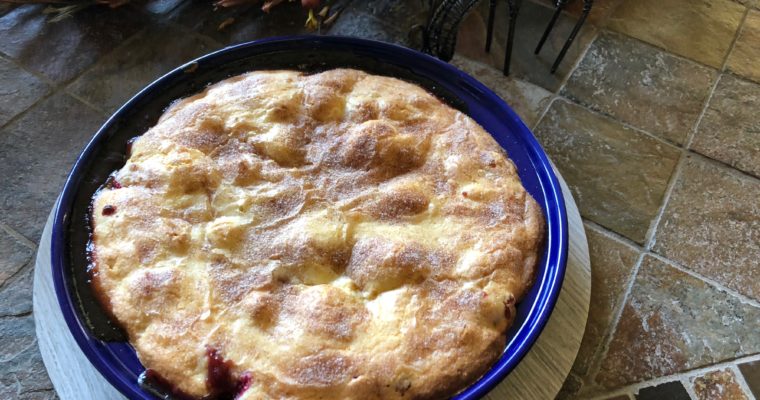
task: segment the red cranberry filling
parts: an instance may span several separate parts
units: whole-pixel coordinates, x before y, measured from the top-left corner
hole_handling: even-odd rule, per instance
[[[233,400],[237,398],[250,387],[251,381],[251,377],[249,373],[244,374],[238,378],[232,377],[231,368],[235,365],[230,361],[226,361],[219,353],[216,349],[208,348],[206,352],[208,363],[208,373],[206,381],[206,385],[210,392],[210,398],[222,400]]]
[[[107,216],[113,215],[116,211],[116,207],[111,205],[105,205],[102,211],[102,215]]]
[[[210,392],[208,396],[203,397],[202,400],[234,400],[239,398],[244,392],[250,388],[252,378],[250,373],[246,372],[237,379],[232,376],[231,372],[232,362],[224,360],[215,349],[207,349],[208,365],[208,374],[206,382],[208,388]],[[175,386],[152,369],[148,369],[140,375],[139,383],[142,385],[148,384],[150,388],[157,389],[165,395],[171,396],[170,398],[181,400],[199,400],[176,388]]]

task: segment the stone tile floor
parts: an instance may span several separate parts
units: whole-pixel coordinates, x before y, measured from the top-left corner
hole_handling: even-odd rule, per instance
[[[560,397],[564,399],[760,399],[760,113],[760,2],[753,0],[600,0],[557,74],[548,73],[553,58],[578,17],[580,0],[572,1],[540,57],[531,52],[551,13],[550,0],[526,0],[518,25],[512,78],[500,75],[506,21],[503,1],[499,3],[495,46],[490,54],[483,52],[485,1],[463,22],[454,63],[491,87],[523,117],[547,150],[570,185],[584,217],[592,261],[592,307],[579,356]],[[302,33],[303,11],[293,3],[265,15],[254,6],[216,11],[206,2],[151,0],[115,10],[95,6],[59,23],[48,23],[40,5],[16,6],[0,5],[0,343],[0,399],[43,399],[56,398],[37,349],[31,313],[31,276],[34,252],[46,216],[74,158],[98,125],[131,94],[169,69],[193,57],[233,43],[269,36]],[[328,33],[366,37],[412,45],[411,27],[425,21],[424,0],[354,0]],[[218,29],[228,17],[236,19],[232,25]]]

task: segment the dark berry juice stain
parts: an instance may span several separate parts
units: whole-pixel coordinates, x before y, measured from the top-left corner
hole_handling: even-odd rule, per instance
[[[107,205],[103,207],[102,214],[104,216],[108,216],[113,215],[116,211],[116,207],[111,205]]]
[[[139,385],[145,390],[164,400],[196,400],[194,397],[187,394],[178,389],[155,371],[151,369],[147,369],[139,376],[138,381]]]
[[[236,390],[236,399],[242,395],[246,391],[250,388],[251,384],[252,378],[249,372],[245,372],[238,380]]]
[[[206,383],[209,395],[199,399],[180,390],[169,381],[152,369],[147,369],[140,375],[138,382],[143,389],[164,400],[236,400],[250,387],[252,379],[250,373],[246,372],[238,378],[233,377],[231,370],[234,364],[230,361],[225,361],[216,349],[210,349],[206,352],[208,360],[208,373]]]
[[[232,374],[231,369],[234,365],[231,361],[226,361],[215,348],[207,348],[206,354],[208,362],[208,371],[206,381],[206,385],[209,390],[210,394],[209,398],[221,400],[232,400],[236,399],[245,391],[250,387],[251,380],[251,376],[247,373],[236,379]]]

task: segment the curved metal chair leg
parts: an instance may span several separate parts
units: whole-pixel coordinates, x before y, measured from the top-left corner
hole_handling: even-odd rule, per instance
[[[470,10],[477,4],[479,0],[442,0],[432,13],[427,25],[424,30],[423,35],[423,51],[433,55],[442,60],[449,61],[453,56],[455,48],[459,25]]]
[[[507,0],[508,5],[509,21],[507,44],[505,54],[505,59],[503,69],[503,75],[508,76],[510,71],[511,55],[513,47],[515,29],[517,18],[522,1],[523,0]]]
[[[584,4],[583,9],[581,16],[575,25],[570,35],[566,41],[564,45],[551,68],[551,73],[555,73],[559,65],[566,54],[569,48],[572,44],[581,28],[588,16],[593,5],[593,0],[584,0]]]
[[[487,35],[486,39],[485,52],[490,52],[490,48],[492,43],[495,15],[495,11],[497,3],[497,0],[490,0],[487,27]]]
[[[550,33],[553,29],[559,16],[564,8],[568,1],[569,0],[557,0],[555,4],[555,10],[553,15],[542,36],[533,54],[538,54],[541,50],[544,44]]]

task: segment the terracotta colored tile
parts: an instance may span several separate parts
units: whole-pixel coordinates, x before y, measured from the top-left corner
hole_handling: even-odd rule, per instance
[[[105,117],[64,93],[60,92],[37,104],[20,118],[5,127],[0,133],[0,179],[0,214],[2,221],[30,240],[37,241],[44,225],[46,219],[77,156],[102,122]]]
[[[757,237],[760,227],[760,181],[715,163],[690,156],[686,162],[657,229],[654,251],[749,297],[760,300],[760,242]]]
[[[757,60],[760,60],[760,11],[751,10],[748,14],[742,29],[738,37],[734,48],[727,61],[727,68],[733,72],[758,82],[760,82],[760,65]]]
[[[730,74],[723,74],[718,84],[691,144],[692,149],[705,155],[728,164],[760,177],[760,118],[759,114],[760,106],[760,85],[740,79]]]
[[[4,58],[0,58],[0,127],[16,115],[23,111],[37,100],[48,92],[48,86],[33,75],[23,70]]]
[[[681,383],[677,381],[673,381],[654,386],[641,389],[636,395],[636,400],[662,400],[666,399],[671,400],[691,400],[691,399],[688,393]]]
[[[600,35],[594,42],[562,91],[563,95],[622,121],[679,144],[683,142],[696,121],[717,74],[714,70],[675,56],[631,38],[617,34],[609,33]]]
[[[556,100],[536,129],[535,133],[571,188],[583,216],[603,226],[640,243],[644,242],[649,226],[659,209],[666,187],[680,154],[676,148],[564,100]]]
[[[760,338],[757,334],[757,327],[751,322],[760,320],[760,309],[675,268],[651,256],[645,256],[599,372],[595,379],[601,385],[609,388],[618,387],[707,365],[760,351]]]
[[[68,81],[76,76],[101,57],[138,31],[142,25],[138,16],[124,7],[115,10],[105,6],[88,7],[61,21],[53,23],[47,22],[47,16],[41,13],[45,5],[25,5],[16,8],[0,18],[0,50],[19,61],[22,65],[41,73],[56,82]]]
[[[669,51],[717,68],[721,67],[746,8],[730,0],[625,0],[615,11],[608,22],[610,28],[663,48]]]
[[[504,77],[500,71],[488,65],[459,56],[455,56],[451,63],[476,78],[495,92],[511,107],[516,111],[528,126],[534,126],[540,114],[546,107],[552,96],[550,92],[534,84],[510,77]]]
[[[113,112],[146,85],[173,69],[192,59],[210,52],[219,46],[205,38],[183,32],[168,26],[157,25],[142,32],[136,38],[109,55],[69,86],[68,90],[84,99],[108,112]]]
[[[725,369],[711,372],[699,377],[692,379],[693,389],[697,396],[698,400],[745,400],[749,399],[737,382],[734,373],[729,369]]]
[[[756,398],[760,398],[760,360],[756,360],[758,361],[749,362],[741,364],[738,366],[743,376],[745,381],[749,387],[752,393]]]
[[[573,372],[582,377],[586,377],[594,356],[602,345],[611,325],[615,309],[619,306],[627,283],[638,257],[639,252],[632,246],[612,238],[593,227],[586,225],[585,229],[588,242],[592,276],[591,297],[588,320],[580,349],[573,366]]]
[[[596,28],[591,24],[586,24],[576,38],[556,73],[550,74],[551,66],[576,22],[576,18],[566,14],[561,15],[552,33],[539,55],[534,55],[534,50],[553,13],[553,8],[528,1],[522,3],[516,26],[514,46],[512,56],[511,75],[531,82],[551,91],[557,90],[595,34]],[[490,55],[484,52],[485,36],[485,25],[482,21],[487,18],[487,13],[482,13],[482,6],[477,12],[481,21],[477,23],[480,28],[474,30],[472,26],[461,31],[458,40],[474,47],[466,49],[459,45],[457,50],[473,58],[484,60],[491,60],[496,68],[502,70],[508,27],[506,2],[498,2],[496,11],[494,39]],[[475,36],[482,39],[472,40],[467,36]]]

